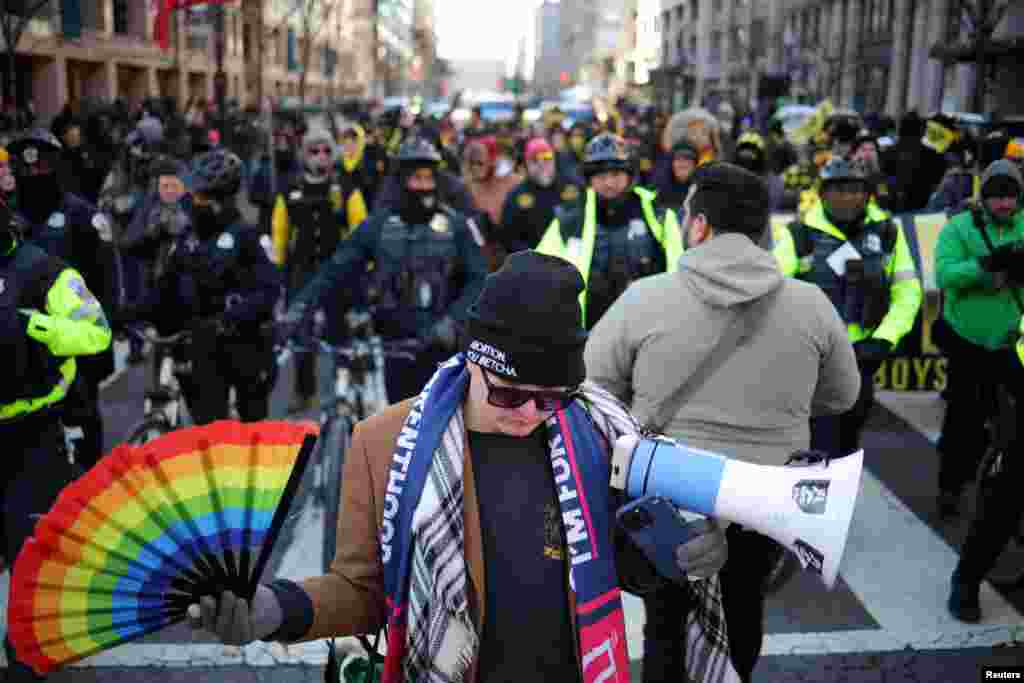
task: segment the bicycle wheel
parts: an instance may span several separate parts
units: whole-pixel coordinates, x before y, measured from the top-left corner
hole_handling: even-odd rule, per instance
[[[348,417],[338,417],[328,423],[322,437],[324,476],[322,481],[324,508],[323,570],[327,572],[335,556],[337,541],[337,529],[340,503],[343,465],[346,453],[350,444],[352,423]]]
[[[173,430],[165,418],[159,417],[146,417],[131,430],[124,442],[134,445],[143,445]]]

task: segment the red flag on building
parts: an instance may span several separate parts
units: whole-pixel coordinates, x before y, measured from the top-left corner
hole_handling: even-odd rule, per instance
[[[154,29],[154,38],[163,50],[169,49],[170,22],[174,11],[200,5],[224,5],[233,0],[163,0],[156,17]]]

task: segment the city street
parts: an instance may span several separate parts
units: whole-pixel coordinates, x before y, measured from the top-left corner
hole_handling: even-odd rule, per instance
[[[764,656],[755,673],[754,681],[946,682],[979,680],[982,665],[1017,664],[1024,660],[1024,590],[997,590],[986,583],[981,594],[984,622],[971,627],[951,619],[944,606],[963,524],[941,524],[932,508],[937,456],[933,446],[941,420],[942,400],[934,393],[883,393],[865,438],[866,467],[839,581],[829,593],[809,574],[801,575],[768,603]],[[100,655],[49,678],[58,683],[103,683],[117,681],[172,683],[200,680],[296,682],[321,680],[327,650],[323,641],[290,647],[255,644],[241,650],[212,643],[179,626]],[[308,503],[292,535],[283,539],[270,571],[272,575],[299,578],[319,572],[322,561],[320,547],[324,510]],[[141,414],[146,366],[125,367],[119,359],[120,372],[103,390],[108,446],[118,443]],[[628,647],[637,672],[642,648],[643,609],[638,599],[627,598]],[[284,368],[272,401],[272,416],[285,415],[292,368]],[[995,572],[1005,576],[1024,566],[1024,550],[1013,545]],[[4,574],[2,599],[5,606],[7,578]],[[341,646],[352,647],[350,638]]]

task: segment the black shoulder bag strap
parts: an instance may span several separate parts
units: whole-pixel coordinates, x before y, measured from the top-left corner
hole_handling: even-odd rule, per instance
[[[996,249],[993,244],[985,228],[985,221],[980,206],[973,201],[970,205],[970,212],[972,217],[972,221],[982,236],[990,253],[994,253]],[[1017,287],[1011,285],[1009,288],[1020,313],[1024,317],[1024,302]]]
[[[661,433],[689,397],[703,386],[707,381],[759,326],[768,303],[774,300],[782,286],[773,292],[743,307],[735,313],[718,342],[696,367],[693,373],[686,377],[674,392],[660,404],[655,412],[645,423],[643,429],[647,433]]]

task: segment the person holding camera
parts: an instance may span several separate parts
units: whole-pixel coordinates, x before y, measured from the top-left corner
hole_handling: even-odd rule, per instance
[[[1009,449],[1013,456],[1019,456],[1022,440],[1018,426],[1024,423],[1024,360],[1013,351],[1024,309],[1024,177],[1012,161],[1000,159],[991,164],[982,175],[981,200],[955,216],[943,227],[936,245],[936,276],[944,295],[944,318],[948,326],[942,343],[956,372],[937,448],[940,454],[939,509],[946,515],[956,513],[964,486],[973,476],[986,445],[985,423],[993,404],[982,399],[996,382],[1004,386],[1016,400],[1017,435]],[[976,622],[981,618],[978,587],[1017,527],[1024,505],[1018,489],[1024,469],[1021,457],[1009,457],[968,531],[953,578],[948,608],[961,621]]]

